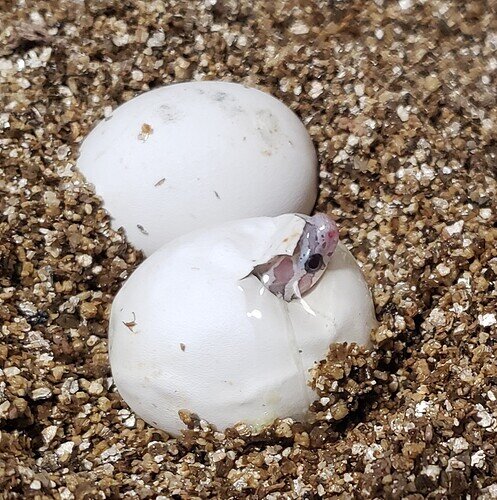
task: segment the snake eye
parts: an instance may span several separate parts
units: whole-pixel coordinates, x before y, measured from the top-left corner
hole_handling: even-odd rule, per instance
[[[322,267],[323,263],[323,258],[321,254],[312,254],[307,260],[305,263],[304,267],[307,272],[314,272],[318,270]]]

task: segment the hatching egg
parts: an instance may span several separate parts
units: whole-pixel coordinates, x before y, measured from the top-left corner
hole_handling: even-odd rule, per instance
[[[376,322],[371,295],[359,266],[343,244],[339,243],[323,276],[302,298],[287,302],[267,289],[251,271],[276,255],[293,254],[306,222],[295,213],[274,217],[260,217],[228,222],[211,228],[195,231],[169,242],[144,261],[131,276],[117,295],[112,306],[109,332],[111,368],[116,385],[123,398],[138,415],[151,424],[176,435],[183,427],[178,415],[179,410],[190,411],[209,421],[221,430],[240,421],[255,427],[268,424],[276,418],[291,417],[304,420],[309,405],[317,396],[309,386],[310,368],[325,357],[331,342],[355,342],[366,346]]]

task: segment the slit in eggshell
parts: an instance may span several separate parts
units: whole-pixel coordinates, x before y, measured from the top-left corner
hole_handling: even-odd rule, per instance
[[[239,280],[243,280],[252,275],[258,266],[262,266],[278,256],[293,255],[302,234],[306,221],[297,214],[285,214],[273,219],[275,227],[268,245],[259,247],[260,253],[252,258],[252,267],[249,272],[243,275]]]

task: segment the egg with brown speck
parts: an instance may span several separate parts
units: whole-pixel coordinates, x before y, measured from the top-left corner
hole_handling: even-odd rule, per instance
[[[310,213],[316,199],[318,179],[316,154],[310,137],[301,121],[285,104],[266,93],[240,84],[215,81],[182,83],[167,86],[144,93],[120,106],[94,128],[82,144],[78,167],[100,196],[111,217],[114,228],[124,227],[129,242],[149,255],[164,243],[189,231],[230,220],[259,216],[274,216],[291,212]]]

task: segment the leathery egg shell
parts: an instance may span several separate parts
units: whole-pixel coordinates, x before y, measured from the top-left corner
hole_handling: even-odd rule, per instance
[[[82,144],[78,167],[102,198],[105,206],[112,217],[113,228],[123,227],[130,242],[148,255],[168,241],[189,231],[230,220],[259,216],[274,216],[290,212],[311,213],[317,194],[317,160],[312,142],[304,126],[295,114],[280,101],[261,91],[238,84],[222,82],[189,82],[162,87],[145,93],[118,107],[108,119],[104,120],[93,129]]]
[[[326,271],[320,280],[303,298],[288,303],[272,294],[251,272],[255,264],[266,262],[276,254],[292,254],[303,228],[304,221],[293,213],[276,217],[263,217],[228,222],[216,227],[192,232],[168,243],[143,262],[119,291],[112,306],[109,333],[109,348],[112,373],[119,392],[134,411],[146,422],[177,435],[183,426],[178,416],[178,410],[188,410],[209,421],[221,430],[238,422],[256,426],[267,424],[279,417],[304,418],[309,404],[317,397],[307,384],[314,363],[324,358],[331,342],[355,342],[366,345],[376,323],[371,296],[361,271],[353,257],[343,244],[339,244]]]

